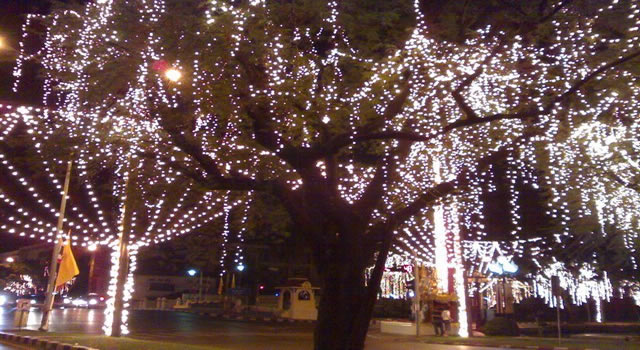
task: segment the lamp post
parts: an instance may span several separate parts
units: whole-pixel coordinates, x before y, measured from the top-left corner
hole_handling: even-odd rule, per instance
[[[95,292],[96,288],[95,287],[94,279],[95,267],[95,257],[97,248],[97,244],[93,244],[87,247],[91,254],[88,279],[88,292],[89,294]]]
[[[514,263],[510,260],[503,256],[499,256],[496,261],[488,265],[488,270],[492,273],[496,275],[501,277],[502,289],[498,288],[498,296],[497,311],[502,310],[501,314],[506,314],[507,299],[506,280],[506,276],[514,274],[518,271],[519,267]],[[504,302],[504,308],[502,305]],[[500,294],[502,296],[500,299]]]
[[[201,269],[200,271],[200,275],[198,293],[198,301],[199,303],[202,299],[202,294],[203,278],[203,274]],[[189,276],[194,277],[198,272],[198,270],[191,268],[193,269],[189,269],[187,272]]]

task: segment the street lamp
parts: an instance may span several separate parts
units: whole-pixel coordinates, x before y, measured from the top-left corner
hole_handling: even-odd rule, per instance
[[[176,82],[180,81],[180,80],[182,77],[182,72],[179,70],[175,68],[168,68],[164,73],[165,77],[170,81],[175,83]]]
[[[492,263],[487,266],[489,271],[496,275],[501,276],[502,286],[502,294],[499,288],[497,297],[498,295],[497,312],[501,309],[503,314],[506,313],[506,307],[508,302],[507,297],[506,276],[510,274],[515,274],[519,269],[518,265],[509,259],[504,256],[500,256],[495,260],[497,261]],[[503,298],[499,298],[501,293]],[[502,304],[502,303],[504,303],[504,308]]]
[[[202,299],[202,295],[203,279],[203,274],[201,269],[200,271],[200,275],[198,293],[198,301],[199,303]],[[187,273],[189,276],[194,277],[198,272],[198,270],[192,268],[188,270]]]
[[[240,264],[236,266],[236,269],[241,272],[245,269],[245,266],[242,264]]]
[[[15,259],[12,257],[7,257],[6,260],[7,263],[11,263],[15,262]]]
[[[499,256],[496,261],[488,265],[488,270],[493,273],[497,275],[515,274],[518,270],[519,266],[509,260],[504,256]]]

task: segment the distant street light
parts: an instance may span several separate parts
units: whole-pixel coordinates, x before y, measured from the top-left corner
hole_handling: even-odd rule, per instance
[[[18,52],[12,47],[11,47],[9,42],[6,37],[0,36],[0,51],[8,51],[3,53],[4,54],[8,53],[12,53],[16,54]]]
[[[237,264],[236,269],[241,272],[245,269],[245,266],[241,264],[239,265],[238,266]]]
[[[488,266],[489,271],[497,275],[515,274],[518,271],[519,267],[514,263],[503,256],[497,257],[497,261],[490,264]]]
[[[11,263],[15,262],[15,259],[12,257],[8,257],[7,259],[6,257],[6,262]]]
[[[501,277],[502,287],[498,289],[497,297],[498,299],[497,310],[500,314],[500,309],[504,315],[507,311],[507,303],[509,303],[507,294],[506,281],[506,276],[516,274],[519,268],[518,265],[509,259],[504,256],[499,256],[496,261],[488,265],[488,270],[492,273],[496,275]]]
[[[191,269],[186,272],[192,277],[196,275],[197,274],[197,270],[193,269]]]

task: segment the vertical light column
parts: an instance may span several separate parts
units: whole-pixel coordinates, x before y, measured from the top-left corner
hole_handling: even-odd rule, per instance
[[[114,335],[114,322],[116,307],[116,298],[117,294],[118,277],[121,272],[120,267],[121,258],[120,245],[118,241],[114,241],[109,245],[112,250],[111,257],[110,281],[107,293],[108,298],[106,302],[105,315],[104,323],[102,328],[105,335],[110,336]],[[129,303],[132,298],[134,290],[134,279],[133,274],[136,269],[137,261],[138,245],[133,244],[128,247],[128,270],[121,298],[122,307],[119,323],[120,335],[125,335],[129,334],[128,323],[128,313]]]
[[[112,241],[109,246],[112,250],[111,255],[110,282],[107,291],[107,296],[106,307],[104,312],[105,316],[103,327],[104,335],[111,336],[114,314],[117,279],[119,268],[119,246],[118,241]]]
[[[443,205],[436,205],[434,211],[434,251],[438,290],[445,292],[448,292],[448,260],[446,242],[446,230],[444,218],[444,210]],[[435,175],[434,179],[436,183],[441,183],[442,181],[440,160],[434,157],[433,166]]]
[[[595,320],[598,323],[602,323],[602,300],[598,298],[595,298],[596,311]]]
[[[132,199],[136,190],[136,182],[137,168],[132,164],[134,156],[129,156],[126,165],[127,170],[124,175],[125,179],[125,183],[122,194],[120,227],[119,228],[119,239],[113,243],[111,278],[108,294],[109,298],[105,312],[105,322],[103,329],[106,335],[117,337],[128,334],[127,324],[128,306],[128,302],[131,298],[131,291],[133,287],[133,278],[132,271],[130,267],[131,259],[135,264],[135,258],[132,257],[137,249],[136,245],[130,245],[130,240],[132,225]]]
[[[435,206],[434,215],[434,227],[435,259],[436,274],[437,274],[438,289],[444,292],[448,292],[448,260],[446,242],[446,230],[444,220],[444,209],[442,205]]]
[[[128,322],[128,317],[129,313],[128,310],[130,306],[130,302],[133,297],[134,289],[134,274],[137,265],[137,261],[138,245],[130,245],[129,248],[129,269],[125,285],[123,299],[123,304],[121,326],[121,335],[129,335]]]
[[[451,203],[451,213],[450,217],[453,236],[454,263],[455,267],[454,278],[455,288],[455,292],[458,298],[459,304],[458,310],[459,330],[459,337],[468,337],[469,333],[468,320],[467,315],[465,274],[464,267],[462,249],[459,226],[458,214],[456,202]]]

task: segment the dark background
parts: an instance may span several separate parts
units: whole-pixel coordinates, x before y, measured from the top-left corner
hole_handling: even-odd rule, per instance
[[[14,79],[12,75],[20,40],[22,36],[22,26],[26,19],[27,14],[32,13],[42,14],[47,12],[50,6],[51,1],[47,0],[0,0],[0,36],[3,38],[3,42],[11,48],[10,50],[4,50],[0,56],[0,103],[13,104],[28,104],[35,105],[39,104],[41,94],[40,86],[37,76],[37,70],[34,64],[26,64],[23,79],[22,90],[17,94],[13,94],[12,89]]]

